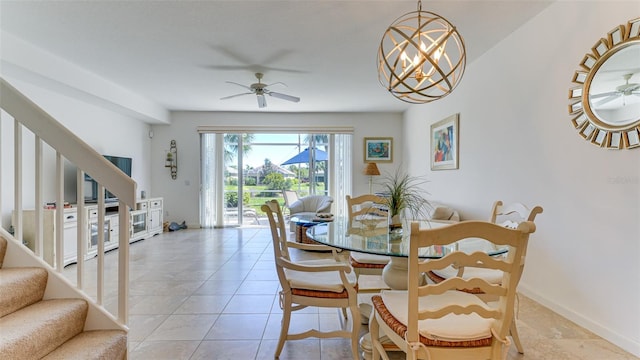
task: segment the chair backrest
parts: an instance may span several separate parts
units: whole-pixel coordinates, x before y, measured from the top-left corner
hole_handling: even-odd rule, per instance
[[[301,203],[302,207],[301,208],[303,212],[331,212],[331,208],[333,203],[333,197],[326,195],[309,195],[303,197],[299,199]]]
[[[265,204],[261,206],[261,209],[267,216],[270,226],[274,248],[274,252],[276,259],[283,258],[287,260],[291,260],[287,243],[287,233],[283,215],[278,201],[274,199],[266,202]]]
[[[530,221],[522,222],[515,230],[488,222],[478,221],[467,221],[433,229],[420,229],[417,222],[411,223],[408,284],[408,319],[406,339],[410,343],[419,342],[418,321],[429,318],[440,318],[452,314],[474,314],[492,320],[492,333],[499,339],[504,339],[509,333],[509,328],[514,316],[514,303],[516,295],[516,289],[524,264],[529,235],[535,231],[535,224]],[[435,246],[448,246],[466,238],[482,238],[498,246],[510,246],[506,257],[492,257],[483,251],[468,253],[457,251],[452,252],[440,259],[425,260],[418,257],[420,248]],[[421,297],[437,296],[451,290],[478,288],[485,293],[498,297],[498,307],[475,304],[457,304],[449,303],[430,306],[428,310],[419,311],[418,302]],[[458,277],[451,278],[436,284],[428,283],[420,287],[421,274],[434,270],[443,269],[450,266],[458,266],[483,268],[501,270],[504,274],[501,284],[493,284],[482,278],[473,278],[465,279]]]
[[[290,190],[283,190],[283,194],[285,206],[288,207],[293,203],[299,199],[299,197],[296,191]]]
[[[382,197],[371,194],[366,194],[353,197],[347,194],[346,199],[348,211],[348,217],[349,221],[352,225],[360,219],[368,216],[375,217],[388,217],[388,208],[386,200]]]
[[[510,218],[501,224],[505,225],[509,223],[509,222],[517,224],[523,221],[534,221],[537,214],[542,213],[544,208],[537,206],[530,208],[520,203],[515,203],[504,205],[502,201],[498,200],[493,205],[489,221],[493,223],[498,223],[499,217]]]

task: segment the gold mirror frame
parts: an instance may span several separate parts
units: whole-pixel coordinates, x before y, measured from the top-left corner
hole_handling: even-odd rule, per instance
[[[575,72],[572,82],[578,85],[570,88],[569,93],[569,112],[572,117],[572,123],[581,137],[597,146],[609,149],[623,149],[640,148],[640,116],[619,124],[612,124],[608,121],[598,118],[591,106],[589,99],[589,92],[593,79],[600,68],[616,53],[631,46],[640,46],[640,18],[636,18],[623,25],[617,26],[608,33],[607,38],[602,38],[592,47],[591,52],[586,54],[580,64],[580,69]]]

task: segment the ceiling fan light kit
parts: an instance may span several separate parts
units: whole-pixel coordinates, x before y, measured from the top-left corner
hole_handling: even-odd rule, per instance
[[[248,92],[236,94],[221,98],[221,100],[229,99],[240,96],[254,94],[256,95],[259,108],[263,108],[267,107],[267,104],[265,96],[266,95],[285,100],[295,102],[299,102],[301,98],[269,90],[267,87],[278,84],[286,86],[287,85],[281,82],[277,82],[272,84],[265,84],[261,82],[263,75],[262,73],[254,73],[258,81],[248,86],[231,81],[227,81],[227,83],[234,84],[242,87],[248,90]]]
[[[463,38],[449,21],[435,13],[423,11],[421,1],[418,1],[418,7],[416,11],[405,14],[394,21],[385,32],[380,44],[378,54],[378,75],[380,83],[395,97],[405,102],[420,104],[437,100],[449,94],[459,83],[464,73],[466,62],[466,52]]]

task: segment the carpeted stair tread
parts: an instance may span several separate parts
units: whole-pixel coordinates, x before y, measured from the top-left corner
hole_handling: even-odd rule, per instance
[[[32,268],[27,267],[23,268],[0,268],[0,318],[13,312],[42,300],[45,290],[47,282],[48,274],[46,270],[41,268]]]
[[[0,268],[2,268],[4,259],[6,253],[7,245],[7,241],[4,237],[0,236]]]
[[[82,299],[54,299],[41,301],[0,318],[0,329],[11,329],[7,331],[0,331],[0,359],[19,359],[23,360],[34,359],[39,359],[48,354],[65,342],[78,334],[83,330],[88,308],[87,302]]]
[[[127,335],[125,331],[117,330],[96,330],[92,331],[86,331],[79,334],[56,349],[41,360],[89,360],[108,359],[113,360],[125,358],[127,346]]]

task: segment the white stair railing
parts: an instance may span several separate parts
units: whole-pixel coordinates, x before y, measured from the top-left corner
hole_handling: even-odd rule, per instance
[[[77,246],[76,287],[83,292],[88,272],[85,265],[86,243],[88,228],[84,199],[84,181],[85,173],[89,174],[98,184],[100,195],[107,189],[118,198],[119,239],[117,295],[117,321],[120,326],[127,325],[128,319],[130,210],[136,207],[136,183],[115,166],[6,81],[0,77],[0,108],[12,118],[0,117],[0,138],[4,122],[13,122],[13,148],[0,144],[0,162],[4,151],[13,151],[13,171],[14,175],[13,192],[9,194],[3,194],[0,181],[0,204],[3,204],[3,198],[13,196],[13,212],[12,223],[14,230],[14,237],[19,241],[23,241],[23,200],[26,193],[33,190],[35,227],[34,256],[43,259],[44,253],[43,235],[44,223],[44,182],[53,178],[44,174],[45,152],[46,145],[55,151],[55,196],[56,208],[55,221],[56,227],[55,259],[53,265],[61,277],[64,266],[64,211],[60,204],[64,204],[64,172],[65,160],[77,167]],[[104,275],[105,269],[104,246],[104,231],[98,231],[98,253],[96,273],[96,303],[101,312],[107,311],[104,307]],[[98,196],[98,211],[99,229],[104,229],[105,205],[103,196]],[[34,164],[34,179],[25,179],[23,163]],[[31,152],[25,150],[24,146],[32,137],[34,145],[32,159],[25,159]],[[100,327],[100,324],[91,324],[91,319],[87,319],[87,327]],[[34,189],[26,189],[24,183],[34,184]],[[6,167],[0,163],[0,167],[5,171]]]

